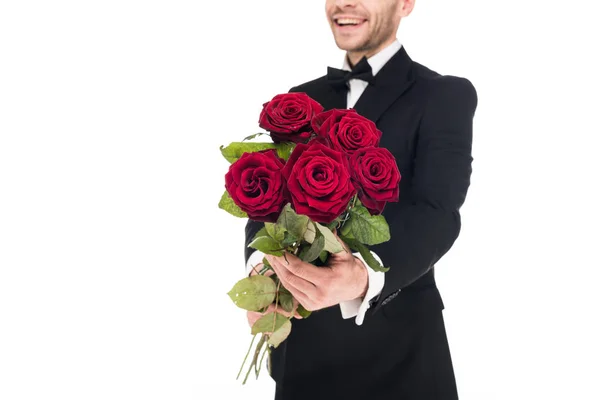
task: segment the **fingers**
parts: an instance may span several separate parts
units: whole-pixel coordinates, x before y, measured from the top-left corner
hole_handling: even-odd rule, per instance
[[[298,306],[299,302],[294,298],[294,306],[292,312],[288,312],[284,310],[281,306],[277,306],[274,304],[269,305],[266,311],[262,313],[253,311],[247,311],[247,317],[248,323],[251,327],[261,318],[265,315],[271,312],[276,312],[289,318],[293,314],[294,318],[301,319],[302,317],[297,311]]]
[[[286,258],[282,257],[267,256],[267,259],[281,282],[299,302],[306,310],[313,311],[323,308],[328,303],[325,294],[329,286],[331,286],[331,281],[335,276],[335,271],[330,268],[320,268],[305,262],[293,255],[286,253]],[[311,277],[310,279],[304,279],[307,275]],[[304,271],[306,270],[312,271],[307,274]],[[285,261],[287,257],[289,264]]]
[[[311,264],[301,260],[301,259],[293,254],[286,252],[284,256],[275,257],[277,256],[267,255],[266,257],[270,264],[272,260],[279,262],[279,266],[285,268],[288,272],[314,284],[320,281],[324,275],[324,270]]]
[[[298,275],[293,273],[286,265],[285,259],[279,257],[270,257],[268,259],[271,266],[282,283],[292,294],[296,298],[301,301],[303,296],[309,296],[314,293],[316,289],[315,285]],[[280,261],[283,259],[283,262]]]
[[[297,299],[293,298],[293,308],[294,318],[301,319],[303,318],[298,312],[297,310],[299,305],[300,305],[299,301]]]
[[[290,292],[295,300],[300,304],[306,309],[311,311],[314,307],[314,303],[311,298],[311,297],[299,290],[288,284],[286,287]],[[295,312],[297,309],[297,307],[295,307]]]

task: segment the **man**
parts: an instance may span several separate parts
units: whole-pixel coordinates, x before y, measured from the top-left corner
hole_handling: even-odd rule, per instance
[[[318,400],[322,399],[361,400],[393,399],[418,400],[458,398],[453,369],[442,316],[443,304],[434,279],[434,264],[451,248],[461,228],[459,209],[464,202],[470,182],[471,166],[472,122],[477,103],[476,91],[470,82],[463,78],[441,75],[413,61],[396,37],[400,21],[411,13],[415,0],[326,0],[326,12],[337,46],[347,52],[344,72],[330,68],[327,75],[293,88],[293,92],[305,92],[328,109],[337,108],[355,108],[357,112],[374,121],[382,132],[381,146],[389,149],[396,158],[402,176],[399,203],[387,203],[383,213],[390,225],[391,241],[372,247],[373,251],[390,270],[384,274],[372,272],[361,259],[348,252],[330,258],[327,268],[311,266],[290,255],[268,258],[283,284],[306,309],[315,310],[308,319],[294,319],[292,333],[284,343],[272,352],[270,363],[272,377],[276,382],[276,400]],[[246,246],[262,225],[251,221],[246,227]],[[246,247],[246,261],[251,268],[263,256]],[[249,321],[257,320],[257,313],[249,313]]]

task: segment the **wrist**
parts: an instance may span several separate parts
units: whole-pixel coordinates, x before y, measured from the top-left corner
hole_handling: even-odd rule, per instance
[[[359,272],[359,296],[356,297],[362,299],[367,295],[368,289],[368,281],[369,281],[367,268],[363,261],[360,258],[354,257],[354,261],[357,268]]]

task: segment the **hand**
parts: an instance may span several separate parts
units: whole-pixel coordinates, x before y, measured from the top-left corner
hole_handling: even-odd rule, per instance
[[[289,317],[292,313],[284,311],[279,305],[276,310],[275,304],[271,304],[264,313],[257,312],[251,311],[247,311],[247,317],[250,327],[252,327],[256,321],[266,314],[274,311],[287,317]],[[259,263],[251,270],[250,276],[259,274],[257,273],[262,270],[264,264]],[[297,313],[298,302],[295,298],[293,301],[293,307],[294,317],[299,319],[303,318]],[[274,274],[273,270],[268,270],[263,276],[270,276]]]
[[[283,285],[304,308],[310,311],[314,311],[336,305],[342,302],[364,297],[368,287],[368,272],[363,262],[354,256],[346,244],[336,235],[337,240],[341,243],[345,251],[338,253],[330,254],[326,267],[318,267],[303,261],[291,253],[287,253],[283,256],[278,257],[270,255],[265,255]]]

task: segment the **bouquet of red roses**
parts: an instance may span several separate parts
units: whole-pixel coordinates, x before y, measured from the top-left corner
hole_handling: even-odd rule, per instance
[[[352,109],[335,109],[324,111],[321,105],[304,93],[278,94],[263,106],[258,125],[267,131],[221,147],[222,154],[231,164],[225,176],[225,191],[218,206],[236,217],[247,218],[264,223],[264,227],[256,234],[249,246],[266,254],[281,256],[288,252],[309,263],[326,262],[329,254],[344,251],[334,232],[354,251],[359,252],[370,268],[379,271],[387,271],[370,252],[369,247],[390,240],[388,223],[381,214],[386,203],[398,201],[400,176],[395,158],[387,149],[378,147],[382,133],[375,124]],[[254,336],[241,368],[245,364],[256,337],[261,336],[245,378],[244,384],[253,366],[257,377],[265,353],[278,346],[288,337],[292,328],[291,318],[278,312],[278,308],[292,314],[296,312],[305,318],[310,315],[281,284],[265,257],[262,270],[237,282],[228,294],[234,303],[243,310],[264,312],[274,303],[274,311],[267,313],[255,322],[250,331]],[[271,142],[249,142],[260,135],[270,136]]]

